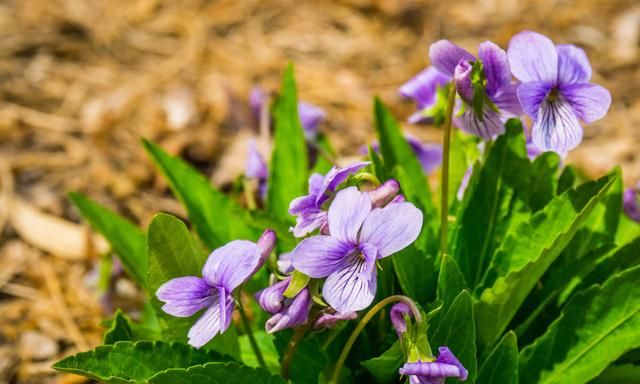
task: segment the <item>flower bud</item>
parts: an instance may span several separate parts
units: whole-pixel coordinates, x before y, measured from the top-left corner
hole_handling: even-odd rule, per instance
[[[390,202],[397,196],[400,191],[400,185],[398,181],[394,179],[389,179],[376,188],[367,192],[370,199],[374,208],[380,208],[386,206]]]

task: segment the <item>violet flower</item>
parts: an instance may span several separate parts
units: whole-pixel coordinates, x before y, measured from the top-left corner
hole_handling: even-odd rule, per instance
[[[592,75],[592,70],[584,50],[572,45],[556,45],[547,37],[531,31],[523,31],[512,38],[509,45],[508,54],[514,76],[523,83],[518,86],[517,94],[525,113],[533,119],[532,142],[543,151],[553,151],[563,154],[574,148],[582,141],[583,132],[579,119],[588,124],[601,118],[606,114],[611,103],[611,95],[605,88],[589,82]]]
[[[393,326],[399,338],[407,331],[406,316],[413,317],[413,313],[410,308],[407,304],[403,302],[399,302],[392,306],[390,313],[390,319]]]
[[[292,252],[293,266],[298,270],[313,278],[326,278],[323,288],[323,296],[327,303],[337,311],[342,313],[361,310],[370,305],[374,298],[377,285],[376,261],[409,246],[418,236],[422,227],[423,217],[422,212],[410,203],[394,203],[381,208],[372,209],[372,204],[368,194],[359,191],[355,186],[339,191],[328,210],[328,224],[330,235],[320,235],[307,238],[301,241]]]
[[[283,295],[291,281],[292,277],[290,276],[285,279],[274,284],[256,293],[256,300],[261,308],[274,315],[265,323],[265,328],[267,333],[273,333],[288,328],[292,328],[307,322],[309,311],[312,304],[309,289],[306,287],[299,292],[294,298],[287,298]]]
[[[511,73],[506,52],[490,41],[480,44],[478,51],[478,59],[462,48],[447,40],[440,40],[430,46],[429,55],[433,66],[441,72],[452,77],[458,92],[463,102],[464,110],[461,117],[456,120],[458,125],[465,131],[488,140],[505,132],[504,121],[508,118],[520,115],[522,111],[516,93],[517,85],[511,81]]]
[[[465,381],[468,375],[467,370],[447,347],[441,346],[439,349],[439,355],[433,362],[422,362],[420,361],[407,363],[398,371],[403,375],[410,375],[410,384],[444,384],[446,378],[450,377],[455,378],[461,381]]]
[[[412,114],[407,121],[412,124],[423,123],[430,123],[432,118],[429,114],[429,109],[435,106],[437,99],[437,93],[438,87],[444,87],[452,78],[433,67],[429,67],[419,73],[402,86],[399,91],[402,96],[413,100],[417,105],[418,111]]]
[[[297,217],[295,226],[291,229],[295,237],[303,237],[309,233],[323,226],[327,221],[327,213],[322,210],[322,206],[333,194],[338,186],[348,178],[348,176],[355,173],[369,164],[371,162],[358,162],[342,168],[334,167],[324,176],[316,173],[309,178],[308,194],[297,198],[290,202],[289,213]]]
[[[255,140],[250,140],[249,145],[247,158],[247,162],[245,166],[245,176],[250,179],[255,179],[258,183],[258,196],[263,200],[265,200],[267,191],[268,169],[266,162],[258,150],[257,145]]]
[[[350,312],[340,313],[330,308],[324,311],[316,320],[313,325],[313,329],[316,330],[335,327],[339,321],[343,321],[352,320],[357,318],[357,313],[352,311]]]
[[[250,278],[264,263],[275,245],[275,232],[266,229],[257,243],[244,240],[234,240],[221,247],[214,250],[209,256],[202,270],[202,278],[195,276],[188,276],[171,279],[158,288],[156,295],[160,301],[165,302],[161,309],[174,317],[189,317],[206,308],[204,312],[188,332],[189,344],[197,348],[202,347],[218,334],[226,331],[230,324],[234,307],[232,292]]]
[[[634,188],[630,188],[626,189],[623,195],[623,208],[625,213],[633,220],[640,223],[640,183]]]

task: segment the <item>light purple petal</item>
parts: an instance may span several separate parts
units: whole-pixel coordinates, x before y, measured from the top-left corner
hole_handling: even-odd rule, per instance
[[[478,56],[483,64],[484,72],[487,82],[486,86],[487,94],[491,96],[494,95],[503,88],[507,86],[511,83],[511,73],[508,58],[506,52],[498,46],[492,42],[487,41],[479,45]]]
[[[366,193],[358,191],[357,187],[350,187],[338,192],[329,209],[328,214],[329,228],[331,236],[341,240],[346,243],[356,244],[358,233],[363,222],[371,210],[372,205],[370,199]]]
[[[400,191],[400,185],[398,181],[394,179],[389,179],[383,183],[379,186],[372,190],[365,192],[369,197],[372,207],[382,207],[386,205],[395,198],[395,197]]]
[[[194,324],[188,332],[189,344],[196,348],[200,348],[206,344],[218,334],[224,332],[229,326],[232,318],[232,314],[234,306],[232,296],[228,294],[221,298],[217,292],[211,305]],[[224,308],[224,314],[221,314],[221,308]],[[222,304],[219,300],[223,300]]]
[[[312,232],[320,228],[327,223],[327,212],[321,210],[317,208],[313,208],[307,210],[296,218],[296,224],[292,231],[295,237],[299,238],[303,237]]]
[[[290,202],[289,209],[289,213],[292,215],[298,215],[310,209],[316,209],[316,195],[305,195],[296,198]]]
[[[405,135],[405,137],[420,162],[425,174],[430,174],[434,170],[441,165],[443,153],[441,144],[425,143],[410,135]]]
[[[558,99],[554,101],[544,101],[532,128],[532,141],[536,147],[544,151],[552,151],[563,154],[577,146],[582,140],[583,135],[582,128],[570,104],[562,99]]]
[[[357,318],[357,313],[352,311],[351,312],[341,313],[333,311],[331,312],[325,312],[314,322],[313,327],[314,330],[318,330],[326,328],[331,328],[335,326],[339,321],[348,320],[352,320]]]
[[[288,253],[284,253],[279,255],[277,262],[278,270],[283,274],[289,274],[293,272],[294,268],[293,269],[292,258],[292,254],[293,253],[289,252]]]
[[[470,165],[465,172],[462,179],[456,195],[458,200],[461,201],[463,200],[464,194],[468,186],[473,170],[473,165]]]
[[[435,362],[449,364],[456,366],[460,370],[460,374],[458,378],[463,381],[467,378],[468,374],[467,370],[451,351],[450,351],[448,347],[444,346],[439,346],[439,354]]]
[[[266,332],[270,334],[287,328],[292,328],[306,323],[308,318],[309,311],[312,304],[308,288],[304,288],[295,298],[286,300],[291,302],[281,312],[277,313],[266,322],[265,327]]]
[[[246,166],[245,167],[245,176],[249,178],[264,180],[268,179],[268,171],[266,163],[262,156],[258,151],[256,141],[252,139],[249,142],[249,146]]]
[[[416,240],[421,230],[423,222],[423,215],[421,211],[412,204],[407,202],[401,203],[390,204],[383,208],[376,208],[367,216],[362,227],[360,238],[360,243],[368,243],[374,245],[377,249],[380,257],[386,257],[406,247]]]
[[[523,115],[523,109],[517,94],[518,84],[513,83],[503,87],[490,97],[491,100],[499,110],[503,117],[517,117]]]
[[[611,103],[611,95],[608,90],[598,85],[591,83],[564,85],[560,87],[560,93],[565,100],[570,103],[577,116],[583,121],[588,124],[600,119],[606,115]]]
[[[256,244],[252,242],[244,240],[235,240],[213,251],[208,258],[203,268],[203,276],[209,285],[225,287],[228,292],[232,291],[249,278],[259,266],[261,258],[260,250]]]
[[[485,140],[490,140],[496,136],[503,134],[505,131],[503,120],[499,112],[497,112],[489,107],[488,105],[483,105],[483,116],[482,120],[478,118],[470,106],[468,106],[461,117],[462,126],[461,129],[468,133],[479,136]]]
[[[291,280],[290,277],[257,292],[255,295],[256,301],[262,309],[270,313],[276,313],[282,310],[284,297],[283,294],[287,288]]]
[[[399,369],[400,374],[407,375],[412,375],[430,378],[451,377],[460,377],[461,373],[457,366],[443,363],[433,362],[417,362],[413,363],[405,363],[403,367]]]
[[[321,121],[325,118],[325,114],[322,109],[314,105],[308,103],[302,102],[298,102],[298,112],[301,123],[302,126],[308,139],[315,137],[318,132],[318,127]]]
[[[292,252],[292,261],[294,268],[307,275],[314,278],[322,278],[327,276],[334,272],[342,266],[347,255],[353,252],[355,248],[353,245],[346,244],[335,237],[319,235],[307,238],[301,241]]]
[[[456,89],[461,98],[468,103],[472,103],[473,101],[474,92],[473,85],[471,79],[472,68],[473,70],[472,64],[467,61],[460,61],[458,65],[455,67],[454,74],[454,82],[456,86]]]
[[[276,241],[276,232],[270,229],[265,229],[259,238],[256,244],[260,253],[260,257],[257,268],[260,268],[268,258],[275,247]]]
[[[441,72],[452,77],[456,67],[461,60],[471,61],[475,61],[475,57],[462,48],[447,40],[439,40],[431,45],[429,49],[429,55],[432,65]]]
[[[519,85],[517,89],[517,95],[520,102],[525,113],[534,119],[536,119],[541,105],[551,90],[552,88],[547,84],[543,82],[528,82]]]
[[[538,81],[553,85],[557,82],[558,64],[558,56],[556,48],[552,41],[545,36],[535,32],[528,31],[524,31],[513,36],[509,44],[508,51],[508,58],[511,65],[512,72],[516,78],[523,82]]]
[[[371,163],[367,161],[368,162],[360,162],[354,163],[342,168],[339,168],[334,166],[326,175],[322,186],[317,194],[316,202],[316,206],[319,206],[330,197],[329,194],[335,191],[337,187],[349,177],[349,175],[354,174]]]
[[[640,194],[640,183],[638,186],[638,190],[631,188],[626,189],[623,195],[623,209],[626,215],[627,215],[633,220],[640,223],[640,204],[639,200]]]
[[[412,317],[412,311],[406,303],[400,302],[391,307],[390,313],[390,319],[393,326],[399,338],[400,336],[407,331],[407,326],[405,316],[409,316]]]
[[[436,100],[436,92],[438,87],[442,87],[450,80],[450,76],[448,76],[439,71],[434,67],[430,66],[416,75],[401,87],[399,91],[402,96],[411,99],[416,102],[418,109],[424,109],[433,106]]]
[[[193,276],[187,276],[169,280],[157,289],[156,294],[159,300],[165,303],[162,308],[163,311],[173,316],[180,317],[190,317],[202,309],[211,305],[213,299],[212,295],[215,289],[208,285],[204,279]]]
[[[375,260],[377,251],[372,245],[365,244],[361,246],[360,252],[355,252],[351,254],[349,259],[345,264],[343,268],[329,275],[324,284],[323,289],[323,296],[327,303],[338,312],[348,312],[361,310],[369,306],[374,299],[377,286],[377,276],[375,264]]]
[[[573,45],[558,45],[557,47],[558,59],[558,83],[563,84],[586,83],[591,79],[592,74],[592,70],[586,54],[584,50]]]
[[[249,98],[249,104],[252,112],[256,120],[260,121],[260,116],[262,112],[263,105],[267,100],[268,95],[264,91],[260,86],[255,86],[251,91]]]

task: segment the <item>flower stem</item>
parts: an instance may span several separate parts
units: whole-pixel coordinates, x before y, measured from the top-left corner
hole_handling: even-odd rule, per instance
[[[289,342],[283,356],[281,365],[280,374],[285,380],[289,380],[290,371],[290,367],[293,360],[294,353],[302,338],[306,333],[310,327],[308,325],[304,325],[297,328]]]
[[[337,384],[339,379],[341,370],[352,347],[360,333],[371,319],[388,304],[396,302],[402,302],[408,305],[414,316],[417,322],[422,322],[422,317],[420,311],[414,302],[408,297],[400,295],[393,295],[384,299],[379,302],[369,310],[357,325],[344,346],[338,359],[336,365],[333,375],[329,383],[332,384]]]
[[[240,316],[241,317],[244,329],[249,339],[250,344],[252,348],[260,366],[265,369],[267,369],[266,363],[260,350],[256,340],[253,334],[250,322],[247,316],[242,303],[242,297],[240,296],[237,301],[238,303],[238,308]]]
[[[449,171],[450,149],[453,109],[454,109],[456,90],[455,84],[453,82],[449,84],[450,88],[447,100],[447,104],[444,124],[443,155],[441,175],[441,211],[440,244],[440,250],[441,254],[446,254],[448,251],[448,223],[449,209],[448,205],[449,183]]]

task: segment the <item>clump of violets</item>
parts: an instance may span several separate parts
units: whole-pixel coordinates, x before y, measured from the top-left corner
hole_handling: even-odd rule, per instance
[[[422,228],[422,212],[412,204],[407,202],[391,203],[381,208],[373,208],[371,199],[368,194],[360,191],[355,187],[349,187],[338,192],[327,213],[329,234],[313,236],[302,240],[291,253],[294,268],[313,278],[325,278],[322,293],[327,303],[340,313],[362,310],[371,304],[375,295],[377,284],[377,275],[376,264],[379,259],[386,257],[406,247],[416,240]]]
[[[605,88],[589,82],[592,75],[592,70],[584,50],[572,45],[554,45],[552,41],[541,34],[529,31],[523,31],[512,38],[509,44],[508,53],[512,73],[521,82],[518,86],[517,95],[525,113],[533,119],[532,140],[536,147],[544,151],[554,151],[562,154],[574,148],[582,141],[583,133],[580,120],[588,124],[602,118],[607,112],[611,103],[611,95]]]
[[[264,263],[275,246],[276,237],[274,232],[266,229],[257,243],[245,240],[234,240],[221,247],[214,250],[209,256],[202,270],[202,277],[188,276],[171,279],[158,288],[156,295],[159,300],[165,303],[162,307],[163,311],[175,317],[190,317],[202,310],[206,309],[188,332],[189,344],[199,349],[217,335],[226,331],[230,324],[235,306],[233,296],[234,291],[253,276]]]
[[[623,195],[623,207],[625,214],[633,220],[640,223],[640,184],[639,182],[635,188],[630,188],[626,189]]]

